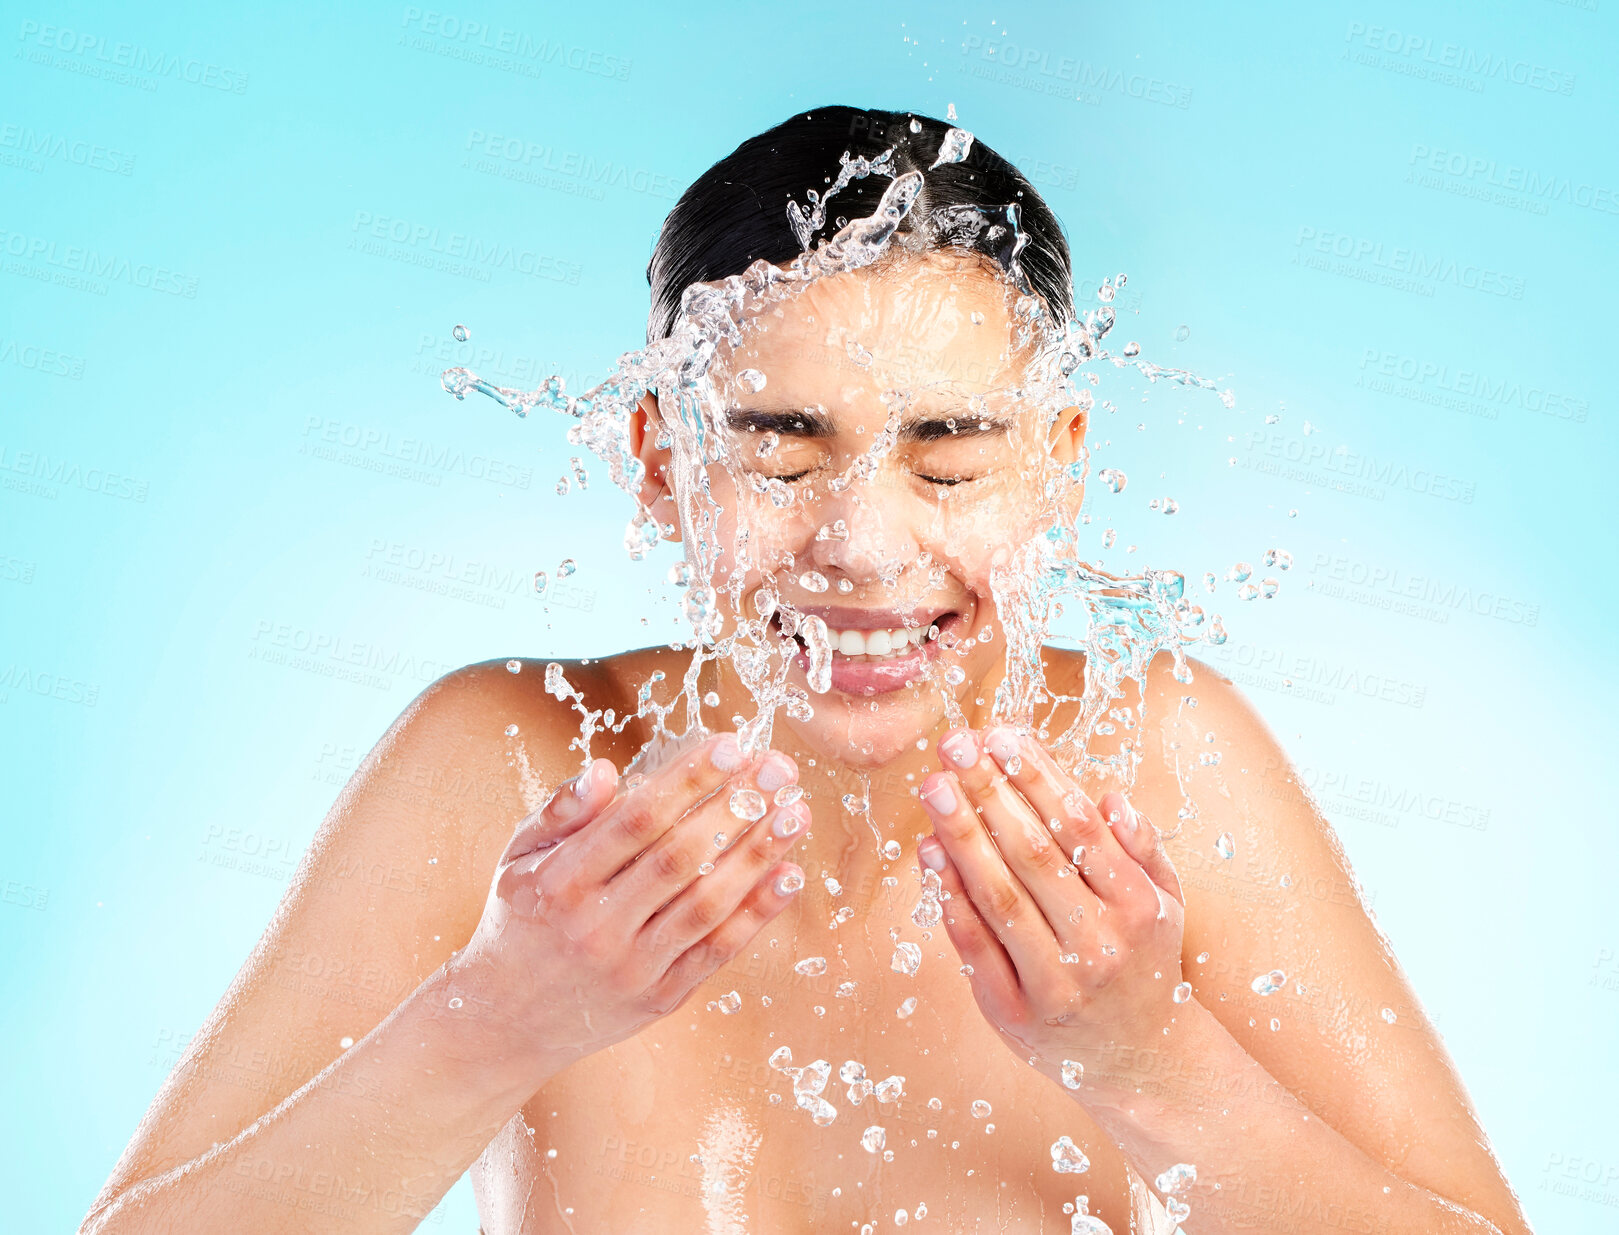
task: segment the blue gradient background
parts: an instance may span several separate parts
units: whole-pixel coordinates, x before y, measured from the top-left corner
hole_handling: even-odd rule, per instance
[[[1096,428],[1131,487],[1091,500],[1139,550],[1107,561],[1215,570],[1279,544],[1296,558],[1277,600],[1244,605],[1221,593],[1232,642],[1212,660],[1245,684],[1318,791],[1535,1224],[1562,1232],[1612,1230],[1619,1199],[1619,930],[1608,886],[1619,848],[1601,795],[1614,686],[1612,552],[1602,502],[1615,454],[1610,364],[1616,216],[1615,3],[1246,5],[1219,16],[1202,5],[883,5],[864,9],[855,37],[833,16],[781,6],[588,6],[552,13],[482,0],[448,16],[565,48],[582,67],[521,57],[494,64],[407,5],[224,12],[213,6],[3,6],[0,42],[0,742],[7,768],[0,844],[5,1227],[68,1230],[88,1205],[167,1070],[251,949],[301,852],[355,761],[438,671],[487,657],[601,654],[674,632],[660,562],[633,567],[618,548],[627,510],[599,468],[587,494],[554,495],[571,451],[554,419],[519,422],[483,399],[456,404],[435,377],[456,360],[524,385],[557,371],[578,388],[643,339],[649,246],[678,189],[749,134],[827,101],[960,114],[961,124],[1025,166],[1070,230],[1082,290],[1126,270],[1119,332],[1236,390],[1239,410],[1161,390]],[[373,240],[359,220],[387,218],[533,250],[572,282],[479,263],[470,274],[414,264],[430,247]],[[372,649],[384,665],[356,683],[264,658],[276,625]],[[57,283],[72,245],[194,279],[194,297],[106,277],[89,290]],[[1484,271],[1521,299],[1420,277],[1415,290],[1380,283],[1397,248]],[[1435,407],[1462,370],[1563,398],[1564,417],[1481,396]],[[1451,82],[1418,76],[1447,43],[1572,90],[1565,94],[1463,68]],[[472,133],[537,142],[550,155],[491,163],[539,184],[480,169]],[[106,76],[117,43],[178,61],[191,75]],[[1473,158],[1562,183],[1550,196],[1491,189]],[[440,567],[378,575],[390,552],[472,574],[453,595],[422,589]],[[523,581],[574,557],[577,587],[544,605]],[[501,461],[492,478],[438,465],[405,440]],[[477,1229],[464,1179],[428,1228]],[[568,158],[620,166],[625,184],[591,192]],[[1412,579],[1431,589],[1415,614],[1381,606]],[[1329,232],[1375,255],[1336,261],[1313,244]],[[1425,173],[1424,149],[1464,155],[1463,174]],[[1383,363],[1435,374],[1378,384]],[[1181,506],[1168,520],[1145,505],[1165,493]],[[325,437],[389,435],[347,451]]]

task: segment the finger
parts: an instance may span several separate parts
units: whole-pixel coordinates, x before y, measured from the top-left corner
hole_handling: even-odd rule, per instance
[[[691,805],[712,793],[747,763],[734,733],[719,733],[651,774],[645,781],[600,812],[600,826],[591,828],[563,857],[567,863],[558,866],[554,876],[570,881],[579,880],[591,886],[602,885],[654,844],[684,815]]]
[[[719,856],[712,871],[694,881],[648,920],[640,932],[636,945],[646,951],[660,970],[727,920],[764,876],[800,838],[811,819],[808,807],[802,802],[793,802],[758,822]]]
[[[1049,819],[1048,810],[1061,812],[1063,842],[1073,856],[1075,864],[1099,903],[1116,904],[1141,892],[1139,868],[1110,828],[1106,814],[1056,763],[1052,756],[1034,739],[999,726],[986,735],[986,745],[999,768],[1010,769],[1006,774],[1018,793]]]
[[[942,903],[944,925],[951,942],[971,972],[967,975],[975,990],[975,996],[994,1001],[998,1006],[1008,1006],[1019,995],[1019,979],[1015,968],[1005,949],[973,903],[943,844],[934,836],[922,840],[918,847],[918,857],[924,867],[938,874],[942,890],[950,894]]]
[[[719,786],[718,790],[690,809],[651,846],[607,883],[611,903],[631,929],[637,929],[696,880],[708,877],[701,869],[705,863],[715,862],[732,837],[750,828],[751,820],[736,810],[737,796],[748,792],[765,801],[797,778],[796,764],[786,755],[772,750],[761,760],[744,768]],[[671,813],[680,815],[680,807],[670,802]]]
[[[1036,974],[1057,952],[1058,943],[1044,912],[1007,865],[952,772],[933,773],[923,784],[921,798],[933,821],[934,831],[960,875],[966,894],[1004,947],[1020,976]]]
[[[1184,906],[1184,895],[1178,874],[1164,847],[1159,831],[1147,816],[1136,808],[1124,794],[1104,794],[1103,803],[1107,805],[1110,816],[1117,816],[1112,831],[1124,851],[1141,869],[1154,884]]]
[[[753,939],[760,929],[792,903],[804,885],[803,870],[794,863],[782,862],[772,868],[757,882],[744,900],[718,928],[677,956],[648,991],[648,1000],[661,1011],[670,1011],[679,1006],[695,986],[732,959]]]
[[[509,862],[546,850],[575,833],[599,813],[612,799],[618,783],[618,771],[609,760],[598,758],[573,779],[563,783],[541,808],[524,819],[518,826],[502,857],[502,862]]]
[[[948,734],[940,744],[941,757],[954,766],[971,804],[977,809],[1008,866],[1041,909],[1054,936],[1066,952],[1081,930],[1077,923],[1088,917],[1094,922],[1098,903],[1094,894],[1079,875],[1050,826],[1051,816],[1042,817],[1013,784],[970,729]],[[1063,816],[1055,817],[1061,828]]]

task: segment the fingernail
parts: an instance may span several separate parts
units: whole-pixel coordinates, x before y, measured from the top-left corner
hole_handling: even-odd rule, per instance
[[[796,778],[796,767],[788,757],[777,752],[772,752],[763,762],[757,775],[757,782],[760,789],[767,793],[772,793],[784,787]]]
[[[778,810],[771,825],[772,834],[779,839],[785,839],[797,834],[803,827],[804,822],[796,806],[790,806]]]
[[[958,768],[967,768],[977,761],[977,744],[971,732],[964,730],[951,735],[940,744],[941,753]]]
[[[572,781],[572,789],[575,796],[582,799],[588,795],[595,781],[595,765],[594,760],[589,767]]]
[[[778,895],[789,896],[801,890],[804,885],[803,874],[795,869],[782,874],[776,881],[774,887]]]
[[[948,781],[942,777],[928,781],[922,790],[921,799],[926,806],[937,814],[943,815],[954,812],[957,807],[957,799]]]
[[[928,868],[936,872],[942,872],[945,868],[947,860],[943,846],[938,840],[932,837],[927,837],[919,844],[918,853],[921,861]]]
[[[1137,818],[1135,809],[1127,798],[1124,803],[1125,810],[1115,824],[1115,830],[1127,835],[1133,835],[1137,827]]]
[[[720,735],[711,752],[710,759],[714,766],[721,771],[730,772],[741,766],[743,757],[740,746],[735,734],[728,733]]]
[[[1004,764],[1018,755],[1018,737],[1015,732],[1005,727],[998,726],[987,731],[985,735],[985,746],[996,759]]]

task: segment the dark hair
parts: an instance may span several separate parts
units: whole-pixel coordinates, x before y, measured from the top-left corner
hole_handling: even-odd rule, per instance
[[[891,146],[893,173],[924,172],[923,186],[899,230],[913,233],[937,211],[974,206],[992,214],[1016,203],[1020,229],[1028,240],[1016,258],[1030,285],[1059,320],[1066,323],[1073,311],[1071,260],[1067,240],[1055,214],[1017,168],[975,137],[965,160],[931,168],[952,124],[912,113],[830,106],[804,112],[744,142],[692,182],[666,217],[647,268],[651,294],[647,341],[665,338],[673,329],[684,290],[690,285],[739,274],[758,259],[785,266],[804,250],[787,214],[792,200],[808,215],[807,188],[823,193],[836,178],[842,154],[874,159]],[[889,180],[876,173],[850,182],[827,204],[825,221],[810,239],[834,236],[841,221],[872,214]],[[964,238],[948,240],[995,256],[996,246],[970,229]]]

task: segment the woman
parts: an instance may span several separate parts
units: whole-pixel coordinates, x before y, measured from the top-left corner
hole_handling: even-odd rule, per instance
[[[705,303],[684,289],[791,263],[820,238],[892,240],[884,251],[807,280],[789,297],[754,296],[716,361],[726,400],[694,433],[681,390],[641,398],[620,460],[647,527],[686,538],[706,641],[550,668],[529,660],[471,665],[427,689],[391,727],[336,803],[262,941],[160,1094],[86,1221],[86,1231],[409,1231],[471,1166],[485,1231],[832,1230],[924,1220],[948,1229],[1119,1231],[1180,1220],[1191,1230],[1527,1231],[1446,1054],[1364,906],[1338,844],[1260,718],[1217,672],[1161,654],[1143,670],[1139,708],[1086,709],[1107,666],[1048,647],[1031,666],[1016,550],[1077,511],[1088,409],[1040,406],[1029,308],[1063,322],[1072,314],[1068,246],[1029,182],[992,151],[935,119],[834,107],[802,114],[742,145],[689,188],[666,222],[650,266],[653,342]],[[672,742],[665,724],[678,700],[743,728]],[[1047,707],[1030,725],[997,724],[996,692]],[[838,182],[802,204],[794,196],[852,151]],[[1064,740],[1078,716],[1087,739],[1083,761]]]

